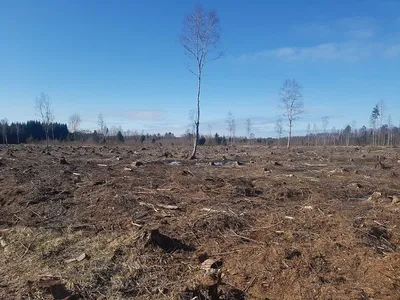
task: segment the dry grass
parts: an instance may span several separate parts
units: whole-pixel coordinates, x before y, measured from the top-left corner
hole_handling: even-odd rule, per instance
[[[375,168],[376,153],[353,148],[280,150],[261,147],[203,147],[198,161],[181,160],[186,150],[180,146],[172,148],[156,145],[152,148],[106,147],[55,146],[47,156],[38,146],[19,147],[0,154],[3,159],[0,168],[0,242],[0,299],[61,299],[65,297],[91,299],[207,299],[208,287],[201,264],[204,257],[218,258],[223,262],[221,282],[218,287],[221,299],[348,299],[400,299],[399,205],[391,204],[387,197],[400,194],[398,190],[400,169],[397,163],[397,150],[379,150],[379,154],[387,157],[384,163],[391,169]],[[358,200],[375,192],[383,192],[381,201],[371,202]],[[81,261],[66,262],[82,254],[86,257]],[[134,161],[144,161],[144,166],[131,166]],[[58,164],[62,155],[68,164]],[[212,166],[209,162],[222,162],[221,166]],[[176,159],[181,165],[168,165]]]

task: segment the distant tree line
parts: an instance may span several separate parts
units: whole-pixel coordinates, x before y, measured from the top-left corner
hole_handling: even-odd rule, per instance
[[[208,126],[208,135],[199,134],[198,145],[261,144],[272,146],[279,146],[286,142],[294,145],[311,146],[350,146],[354,145],[391,146],[400,146],[400,128],[393,125],[391,115],[386,118],[384,102],[380,101],[373,107],[370,117],[370,127],[363,126],[357,130],[355,121],[341,129],[332,128],[328,131],[329,117],[323,116],[320,125],[316,124],[308,124],[306,136],[292,136],[291,132],[284,138],[283,119],[279,118],[275,124],[276,138],[256,138],[252,132],[252,124],[251,119],[247,119],[244,125],[246,130],[246,136],[235,136],[236,128],[236,122],[233,114],[229,111],[226,120],[228,136],[217,133],[213,135],[211,125]],[[121,127],[114,127],[108,128],[102,114],[98,116],[98,129],[93,131],[79,129],[81,118],[76,113],[69,117],[69,125],[53,122],[54,118],[48,96],[43,92],[36,102],[42,121],[32,120],[25,123],[15,122],[10,124],[6,118],[0,119],[0,141],[4,144],[14,144],[44,141],[48,144],[49,140],[105,143],[118,143],[133,142],[140,143],[149,142],[154,143],[162,140],[187,142],[192,141],[196,137],[195,118],[196,111],[192,111],[189,115],[189,127],[185,134],[177,138],[172,132],[153,134],[129,130],[123,131]],[[287,81],[282,91],[284,102],[291,101],[288,110],[292,109],[295,103],[301,99],[301,94],[292,95],[293,91],[299,90],[300,86],[294,81]],[[297,115],[302,112],[302,103],[297,104],[297,111],[287,112],[288,130],[291,131],[292,121],[297,119]]]
[[[326,140],[325,145],[339,145],[343,146],[360,145],[385,146],[396,146],[400,145],[400,129],[399,127],[384,125],[379,128],[368,128],[364,126],[358,129],[353,128],[348,124],[343,130],[332,130],[331,132],[323,133],[311,133],[307,135],[307,142],[303,140],[303,144],[309,144],[309,141],[314,142],[315,145],[323,145],[323,140]]]
[[[144,132],[140,133],[136,130],[134,131],[130,130],[124,131],[120,128],[116,130],[106,131],[105,134],[96,130],[92,133],[86,134],[82,137],[84,141],[92,139],[95,143],[102,143],[113,142],[122,143],[131,141],[132,142],[138,142],[142,143],[146,141],[150,141],[150,142],[154,143],[161,140],[176,140],[180,139],[173,134],[174,133],[168,132],[163,135],[159,133],[157,134],[145,134]]]
[[[352,146],[356,145],[395,146],[400,146],[400,128],[389,124],[385,124],[381,127],[369,128],[365,126],[358,128],[348,125],[342,129],[335,129],[318,131],[318,126],[315,125],[315,130],[308,130],[306,136],[292,136],[291,144],[299,146]],[[153,143],[164,140],[175,141],[192,141],[195,135],[189,132],[179,137],[170,132],[163,134],[147,134],[136,131],[111,130],[107,134],[99,133],[97,130],[91,131],[70,132],[66,124],[56,123],[49,124],[49,140],[106,143],[110,142],[114,143],[135,142],[141,143],[148,142]],[[46,135],[45,128],[41,122],[33,120],[21,123],[17,122],[9,123],[5,118],[0,121],[0,141],[4,144],[11,144],[28,143],[38,141],[46,141]],[[200,135],[199,141],[199,145],[217,145],[240,144],[254,144],[276,146],[283,145],[287,138],[282,138],[281,128],[278,125],[277,132],[278,138],[250,138],[247,136],[239,136],[237,137],[221,135],[217,133],[213,135]]]
[[[400,146],[400,128],[395,126],[390,126],[386,124],[378,128],[368,128],[365,126],[358,128],[352,127],[348,125],[344,128],[338,130],[334,128],[330,130],[320,132],[315,125],[314,130],[307,130],[307,134],[304,136],[292,136],[292,145],[313,146],[364,146],[368,145],[373,146],[387,146],[391,147],[396,146]],[[287,138],[279,138],[274,139],[274,144],[279,145],[280,141],[285,141]]]
[[[35,141],[46,141],[46,132],[45,127],[43,123],[39,121],[32,120],[25,123],[9,123],[4,118],[1,123],[1,132],[2,143],[6,144],[7,143],[12,144],[27,143]],[[49,128],[48,133],[50,140],[67,140],[69,133],[68,129],[66,124],[54,122],[55,123],[49,123]]]

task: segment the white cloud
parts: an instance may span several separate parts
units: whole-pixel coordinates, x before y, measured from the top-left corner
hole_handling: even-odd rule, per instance
[[[350,62],[354,62],[366,59],[373,56],[392,56],[397,53],[397,48],[391,50],[393,43],[386,42],[376,42],[375,36],[380,29],[380,27],[375,19],[370,17],[351,17],[349,18],[344,18],[328,23],[311,23],[298,26],[292,29],[298,34],[311,36],[316,41],[323,39],[323,43],[316,42],[315,44],[307,47],[285,47],[267,50],[248,55],[243,55],[240,59],[257,59],[265,57],[271,57],[287,61],[308,60],[314,61],[319,60],[340,60]],[[325,42],[327,39],[336,42]]]
[[[370,57],[378,53],[382,47],[380,44],[370,43],[366,43],[355,41],[350,42],[336,43],[325,43],[307,47],[286,47],[271,49],[250,54],[241,55],[238,59],[241,60],[256,60],[264,58],[274,58],[286,61],[292,61],[309,60],[313,61],[330,60],[340,60],[350,62],[356,62]]]
[[[135,120],[147,120],[160,119],[164,117],[165,116],[165,112],[160,110],[131,110],[129,111],[128,111],[124,114],[127,118]]]
[[[341,51],[343,51],[343,46],[336,44],[330,43],[326,43],[328,44],[322,44],[310,47],[298,48],[297,49],[297,53],[295,57],[293,58],[298,59],[302,59],[306,58],[313,59],[333,59],[339,57]]]
[[[370,17],[352,17],[350,18],[344,18],[337,21],[334,25],[336,30],[343,33],[348,37],[352,39],[368,39],[374,37],[376,32],[380,29],[375,19]]]
[[[310,24],[299,25],[292,28],[293,31],[298,34],[303,35],[317,37],[321,38],[330,36],[333,32],[333,29],[332,24],[328,24],[308,23]]]
[[[278,57],[283,57],[281,58],[292,56],[294,56],[296,51],[294,48],[288,47],[284,47],[286,48],[280,48],[276,50],[274,50],[270,53],[268,54],[272,54]]]
[[[348,38],[357,39],[367,39],[372,38],[375,34],[375,30],[371,29],[359,29],[355,30],[351,30],[347,32],[347,35],[350,37]]]
[[[387,48],[385,52],[385,56],[389,58],[391,58],[400,57],[400,44],[398,44]]]
[[[328,23],[310,23],[302,25],[297,26],[292,28],[295,33],[302,35],[310,36],[314,38],[333,38],[338,36],[353,39],[369,39],[375,36],[379,28],[378,24],[374,18],[366,17],[353,17],[349,18],[344,18]]]

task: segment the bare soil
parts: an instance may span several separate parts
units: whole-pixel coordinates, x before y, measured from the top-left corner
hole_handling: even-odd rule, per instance
[[[382,299],[400,299],[400,205],[398,201],[400,178],[400,151],[396,149],[372,149],[359,147],[327,148],[294,148],[290,150],[255,146],[201,147],[198,160],[186,160],[190,148],[171,144],[153,144],[130,146],[51,146],[49,150],[34,145],[12,146],[0,150],[0,299]],[[203,266],[213,258],[213,277]],[[378,196],[366,201],[376,191]]]

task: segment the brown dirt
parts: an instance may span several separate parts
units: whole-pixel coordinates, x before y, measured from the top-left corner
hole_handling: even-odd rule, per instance
[[[400,151],[396,149],[338,148],[297,148],[288,150],[255,146],[201,147],[198,160],[184,160],[190,150],[181,145],[153,145],[144,146],[52,146],[48,152],[35,145],[15,146],[0,151],[0,299],[206,299],[211,293],[201,263],[208,257],[222,260],[222,275],[217,287],[221,299],[400,299],[400,203],[391,204],[391,196],[400,196]],[[375,201],[360,200],[380,191],[383,197]],[[377,155],[387,157],[378,166]],[[86,257],[78,259],[83,252]]]

